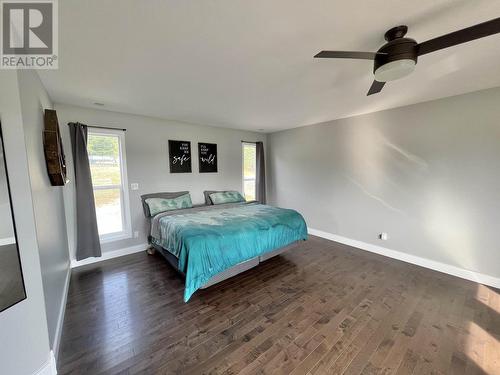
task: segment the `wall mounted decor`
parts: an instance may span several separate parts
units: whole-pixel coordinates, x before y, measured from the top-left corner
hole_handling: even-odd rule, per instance
[[[169,148],[169,157],[170,173],[192,173],[191,164],[191,145],[189,141],[168,140]]]
[[[52,186],[64,186],[68,181],[67,177],[65,157],[59,127],[56,111],[49,109],[45,109],[44,120],[43,144],[46,163],[49,179]]]
[[[26,295],[22,271],[17,242],[16,230],[12,208],[12,202],[10,194],[10,189],[2,134],[0,126],[0,205],[0,312],[25,299]]]
[[[217,157],[217,144],[207,143],[198,143],[199,170],[200,173],[214,173],[218,172]]]

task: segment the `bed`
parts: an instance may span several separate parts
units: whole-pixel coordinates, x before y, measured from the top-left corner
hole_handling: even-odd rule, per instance
[[[176,192],[174,193],[161,193],[142,195],[142,200],[145,214],[150,224],[149,242],[154,249],[158,250],[177,271],[185,277],[184,301],[187,302],[195,291],[212,285],[258,265],[258,264],[295,246],[298,241],[307,240],[307,227],[303,218],[297,211],[274,207],[253,202],[228,203],[215,205],[204,204],[188,208],[167,211],[151,216],[145,201],[151,197],[175,197],[188,192]]]

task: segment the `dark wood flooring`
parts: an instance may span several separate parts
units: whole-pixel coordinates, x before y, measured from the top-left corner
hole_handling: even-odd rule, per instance
[[[253,269],[206,290],[198,291],[187,305],[182,301],[183,285],[181,280],[160,255],[150,256],[140,253],[74,270],[71,281],[58,366],[59,374],[255,374],[500,374],[500,292],[494,289],[311,236],[295,250],[272,259]]]

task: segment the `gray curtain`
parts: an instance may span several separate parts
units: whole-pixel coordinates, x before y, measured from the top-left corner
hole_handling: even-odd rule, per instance
[[[266,202],[266,192],[265,171],[265,166],[264,149],[263,142],[256,142],[256,200],[264,205]]]
[[[101,250],[98,231],[92,182],[87,150],[87,126],[79,123],[69,123],[71,140],[75,178],[76,200],[76,216],[77,232],[76,259],[80,260],[91,257],[101,257]]]

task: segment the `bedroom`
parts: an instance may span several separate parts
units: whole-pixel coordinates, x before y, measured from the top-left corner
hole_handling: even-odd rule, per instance
[[[25,43],[42,43],[52,51],[38,60],[27,60],[30,55],[2,50],[0,117],[2,130],[0,276],[0,374],[226,373],[345,374],[396,373],[499,374],[500,362],[500,274],[497,233],[499,205],[500,125],[500,4],[496,1],[426,0],[416,3],[372,0],[361,7],[349,2],[131,1],[43,1],[50,9],[13,1],[2,1],[2,40],[22,49]],[[406,57],[398,72],[385,65],[374,74],[374,60],[387,55],[362,54],[362,59],[314,58],[321,50],[377,52],[386,42],[384,34],[395,26],[388,39],[412,38],[419,43],[488,21],[492,22],[455,38],[449,47]],[[375,78],[390,74],[408,74],[367,94]],[[37,62],[35,69],[7,64]]]

